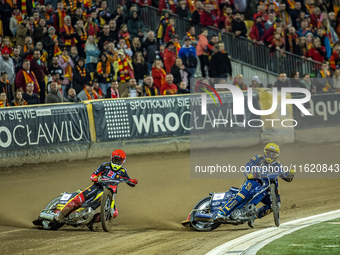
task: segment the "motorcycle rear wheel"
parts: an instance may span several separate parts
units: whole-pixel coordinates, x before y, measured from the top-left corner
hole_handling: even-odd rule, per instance
[[[101,222],[102,227],[105,232],[109,232],[112,226],[112,220],[113,218],[111,214],[111,210],[112,196],[113,196],[111,191],[107,189],[106,189],[103,194],[101,200],[100,216]]]
[[[279,206],[276,191],[276,187],[274,183],[273,182],[270,186],[270,190],[271,204],[272,202],[271,206],[273,211],[274,220],[276,228],[277,227],[281,226],[280,225],[279,210]]]
[[[50,221],[44,220],[43,222],[42,220],[42,225],[43,229],[50,230],[56,230],[63,226],[64,225],[63,223],[59,223],[54,221]],[[52,209],[55,204],[60,200],[62,196],[59,196],[53,199],[46,205],[45,209]]]
[[[217,222],[213,223],[209,222],[205,222],[197,221],[195,218],[195,214],[199,212],[200,211],[193,211],[191,214],[190,220],[192,229],[193,229],[197,231],[204,232],[211,231],[215,229],[221,225],[221,222]],[[211,198],[209,195],[198,202],[194,208],[194,210],[203,210],[207,208],[208,208]]]

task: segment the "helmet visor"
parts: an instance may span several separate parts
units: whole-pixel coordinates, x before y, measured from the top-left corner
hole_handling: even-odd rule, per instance
[[[123,163],[123,159],[118,157],[115,157],[112,159],[112,163],[116,165],[122,165]]]
[[[266,153],[265,153],[268,158],[275,159],[276,158],[278,154],[277,153],[272,151],[266,150]]]

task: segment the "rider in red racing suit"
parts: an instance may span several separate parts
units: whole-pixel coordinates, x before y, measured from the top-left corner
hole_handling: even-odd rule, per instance
[[[137,179],[131,179],[127,173],[126,169],[122,167],[125,162],[126,158],[126,153],[121,150],[114,150],[111,156],[111,162],[106,162],[100,165],[96,171],[91,175],[91,179],[94,183],[76,196],[71,200],[65,206],[55,218],[56,221],[60,223],[63,222],[64,218],[72,211],[78,208],[87,200],[92,197],[96,195],[98,191],[103,189],[101,185],[99,185],[101,176],[106,176],[111,177],[114,175],[119,175],[123,178],[128,178],[127,184],[132,187],[133,187],[138,183]],[[119,214],[116,207],[113,215],[114,219]]]

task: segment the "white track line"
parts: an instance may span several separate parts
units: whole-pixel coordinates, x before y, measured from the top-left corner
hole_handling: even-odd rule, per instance
[[[215,248],[206,254],[208,255],[236,254],[242,254],[247,255],[254,254],[264,246],[269,243],[285,235],[306,227],[325,221],[334,219],[340,217],[340,210],[339,210],[329,212],[300,219],[284,223],[279,226],[281,227],[273,227],[257,231],[251,233],[232,240],[225,243]]]

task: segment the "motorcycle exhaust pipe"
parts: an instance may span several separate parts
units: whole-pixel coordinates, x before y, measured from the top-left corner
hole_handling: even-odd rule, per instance
[[[212,218],[205,217],[199,216],[195,216],[195,219],[196,221],[205,222],[213,223],[214,221],[214,219]]]
[[[43,220],[47,220],[52,221],[54,220],[54,215],[52,214],[47,213],[43,212],[41,212],[39,217]]]

